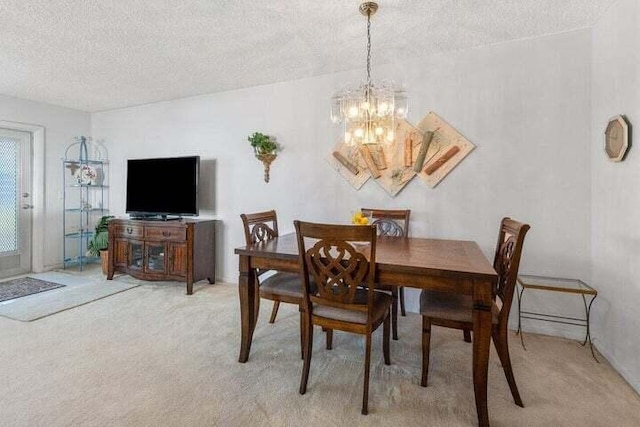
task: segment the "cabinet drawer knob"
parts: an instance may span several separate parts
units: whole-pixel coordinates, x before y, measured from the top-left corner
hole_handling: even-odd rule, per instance
[[[127,234],[131,234],[133,233],[133,229],[129,227],[127,227],[126,230]]]
[[[167,237],[171,236],[171,232],[169,231],[162,231],[162,235],[165,237]]]

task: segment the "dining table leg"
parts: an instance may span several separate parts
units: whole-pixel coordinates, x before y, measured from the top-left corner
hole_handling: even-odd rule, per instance
[[[259,297],[257,289],[257,282],[255,270],[250,267],[250,257],[242,255],[239,258],[239,286],[238,284],[241,316],[241,342],[239,360],[240,363],[244,363],[248,360],[250,351],[253,333],[257,322],[256,301]]]
[[[489,422],[487,402],[487,386],[489,353],[491,340],[492,320],[492,314],[491,310],[492,306],[492,285],[490,282],[484,283],[474,282],[473,339],[473,377],[475,397],[478,420],[479,425],[483,427],[489,426]]]

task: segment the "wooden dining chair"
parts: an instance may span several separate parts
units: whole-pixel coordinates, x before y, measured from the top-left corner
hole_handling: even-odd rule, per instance
[[[373,225],[377,225],[377,232],[378,236],[386,236],[402,238],[408,237],[409,227],[410,209],[400,210],[388,210],[380,209],[362,208],[361,211],[364,215],[370,217]],[[377,289],[383,290],[391,292],[393,300],[392,309],[392,335],[394,340],[398,340],[398,328],[397,324],[398,312],[398,305],[400,305],[401,316],[406,316],[404,290],[403,286],[398,286],[391,284],[377,284]]]
[[[279,306],[281,302],[295,304],[300,307],[303,300],[303,290],[300,275],[296,273],[257,269],[256,274],[259,285],[259,290],[260,298],[274,301],[269,323],[274,323],[277,315]],[[275,210],[270,211],[240,215],[243,222],[246,244],[249,245],[269,240],[278,237],[278,229],[277,216]],[[302,345],[303,330],[303,314],[300,310],[301,340]],[[269,271],[274,273],[263,279],[259,278]],[[259,300],[255,308],[256,319],[258,315]]]
[[[528,224],[521,223],[505,217],[501,222],[495,254],[494,267],[498,275],[497,285],[494,291],[494,301],[492,309],[492,337],[514,400],[517,405],[523,407],[522,401],[518,391],[512,369],[508,346],[508,332],[507,325],[515,287],[525,236],[530,228]],[[428,379],[431,325],[460,329],[468,333],[473,329],[473,301],[471,296],[434,291],[423,290],[420,299],[420,310],[423,320],[422,334],[423,362],[421,386],[426,387]]]
[[[375,290],[376,228],[372,226],[317,224],[298,221],[294,221],[299,249],[299,258],[305,291],[303,301],[305,325],[304,329],[304,361],[299,393],[305,394],[309,375],[313,344],[313,324],[331,330],[336,330],[366,335],[364,381],[362,414],[368,414],[368,398],[371,354],[372,334],[382,323],[383,327],[383,351],[385,364],[390,365],[390,307],[393,301],[390,295]],[[315,283],[315,290],[311,285],[311,278]],[[366,289],[360,286],[364,283],[368,285]],[[306,238],[314,240],[307,242]]]

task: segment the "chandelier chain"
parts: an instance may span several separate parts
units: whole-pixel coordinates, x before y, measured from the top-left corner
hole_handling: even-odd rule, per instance
[[[370,10],[367,14],[367,87],[371,87],[371,37],[370,33],[371,23],[371,14]]]

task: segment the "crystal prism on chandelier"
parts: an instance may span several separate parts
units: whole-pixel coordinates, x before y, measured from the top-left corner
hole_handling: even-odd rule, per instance
[[[344,142],[349,145],[366,144],[393,143],[395,138],[394,131],[394,122],[396,118],[402,119],[407,117],[408,103],[406,92],[400,88],[396,88],[393,82],[382,82],[378,85],[373,84],[371,78],[371,41],[370,30],[371,16],[379,9],[376,2],[365,2],[360,5],[360,12],[367,17],[367,78],[365,82],[345,88],[332,96],[331,119],[335,124],[344,123]]]

